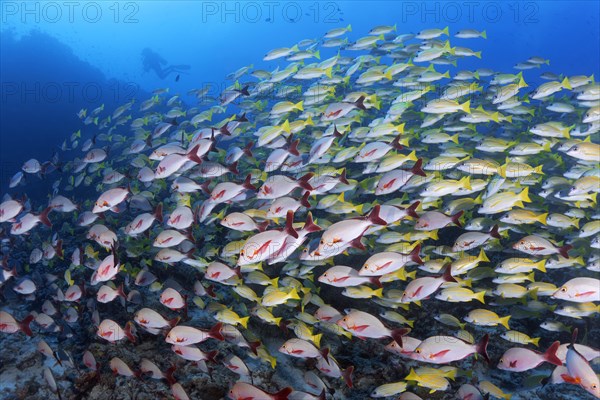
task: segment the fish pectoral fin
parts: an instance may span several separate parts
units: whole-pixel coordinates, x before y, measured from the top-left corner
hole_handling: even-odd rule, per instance
[[[434,354],[431,354],[430,357],[432,359],[444,356],[446,354],[451,350],[447,349]]]
[[[368,325],[359,325],[361,326],[357,326],[353,327],[353,330],[357,332],[361,332],[370,326]]]

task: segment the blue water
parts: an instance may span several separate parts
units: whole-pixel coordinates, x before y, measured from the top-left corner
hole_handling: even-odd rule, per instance
[[[262,56],[272,48],[290,46],[302,39],[319,37],[334,27],[352,25],[351,40],[364,36],[374,25],[397,24],[398,33],[416,32],[426,28],[450,26],[451,33],[464,28],[487,30],[488,40],[453,40],[453,44],[471,46],[483,52],[483,61],[471,58],[461,60],[460,69],[488,67],[497,71],[514,72],[513,65],[532,56],[540,56],[551,60],[549,67],[525,71],[526,81],[536,82],[540,72],[547,71],[567,75],[599,73],[600,59],[600,2],[594,1],[454,2],[341,1],[323,2],[198,2],[186,1],[102,2],[76,2],[66,5],[60,2],[24,2],[3,1],[1,7],[2,30],[0,52],[1,90],[0,151],[0,190],[5,191],[8,180],[30,156],[46,161],[66,137],[81,126],[75,115],[81,108],[93,108],[104,103],[109,111],[133,98],[146,99],[151,90],[161,87],[171,87],[170,93],[185,94],[189,89],[210,86],[210,95],[217,97],[220,90],[230,83],[224,80],[227,74],[245,65],[271,70],[274,65],[262,61]],[[170,64],[186,64],[192,67],[175,82],[175,73],[162,80],[153,71],[145,72],[142,65],[141,53],[144,48],[150,48]],[[334,54],[338,49],[323,49],[322,59]],[[186,98],[191,105],[195,99]]]

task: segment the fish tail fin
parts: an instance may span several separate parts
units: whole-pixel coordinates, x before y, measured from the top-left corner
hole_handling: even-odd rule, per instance
[[[444,281],[447,282],[457,282],[456,278],[453,276],[452,275],[452,271],[451,264],[449,263],[445,265],[443,274],[442,275]]]
[[[487,353],[487,348],[489,341],[489,334],[487,334],[477,343],[476,348],[477,353],[481,355],[486,361],[490,365],[491,361]]]
[[[163,221],[163,206],[162,202],[158,204],[155,209],[154,214],[155,219],[159,221],[161,224]]]
[[[422,168],[423,161],[422,159],[418,159],[414,165],[410,170],[410,172],[414,175],[422,176],[425,177],[426,175]]]
[[[472,190],[470,176],[466,176],[462,178],[461,178],[458,183],[460,184],[460,186],[468,190]]]
[[[275,288],[278,288],[278,285],[279,277],[276,277],[270,280],[271,285]]]
[[[542,224],[545,225],[547,225],[547,218],[549,214],[550,213],[544,213],[539,215],[538,215],[536,219]]]
[[[382,288],[383,287],[381,282],[379,278],[380,277],[371,277],[369,278],[370,282],[374,284],[380,288]]]
[[[471,113],[470,106],[470,100],[468,100],[463,103],[464,104],[460,104],[460,109],[466,113],[469,114]]]
[[[562,88],[565,89],[572,90],[571,84],[570,83],[568,77],[565,77],[561,83]]]
[[[519,194],[518,196],[521,201],[524,202],[530,203],[531,201],[530,197],[529,196],[529,188],[527,185]]]
[[[449,26],[446,26],[442,31],[442,33],[446,35],[447,36],[449,36]]]
[[[250,317],[248,316],[247,316],[239,319],[239,322],[246,330],[247,328],[248,321]]]
[[[489,233],[491,237],[498,239],[502,238],[501,237],[499,233],[499,227],[497,224],[493,226],[493,227]]]
[[[30,327],[30,323],[34,320],[34,316],[32,315],[28,315],[27,317],[18,323],[19,329],[28,336],[33,336],[33,334]]]
[[[290,210],[289,209],[286,215],[286,221],[285,232],[289,235],[297,239],[298,238],[298,234],[296,230],[294,229],[293,225],[294,215],[294,211]]]
[[[300,203],[301,201],[302,206],[303,206],[306,208],[310,208],[312,207],[308,199],[310,195],[310,191],[306,191],[302,197]]]
[[[458,144],[459,144],[459,135],[458,133],[450,137],[450,139],[453,143]]]
[[[342,371],[342,378],[348,387],[351,388],[353,387],[353,382],[352,378],[353,376],[354,366],[350,365],[350,366],[343,370]]]
[[[411,260],[416,263],[420,265],[423,265],[424,263],[419,254],[421,250],[421,243],[417,244],[409,254]]]
[[[364,105],[364,101],[366,97],[363,95],[364,96],[360,96],[356,102],[354,104],[356,107],[362,110],[366,110],[366,106]]]
[[[560,366],[562,365],[562,361],[557,357],[556,352],[560,345],[560,341],[556,341],[552,343],[552,344],[546,351],[543,356],[546,361],[555,365]]]
[[[560,255],[567,259],[569,258],[568,252],[574,247],[571,245],[566,245],[559,248],[558,249]]]
[[[224,340],[224,338],[221,331],[223,326],[223,323],[219,322],[213,326],[208,332],[208,336],[217,340],[222,341]]]
[[[387,222],[380,217],[379,214],[380,210],[380,206],[376,205],[371,211],[368,215],[367,218],[370,222],[376,225],[387,225]]]
[[[373,291],[373,296],[377,297],[378,298],[382,298],[383,296],[383,288],[379,288]]]
[[[321,230],[321,227],[314,223],[312,215],[312,213],[308,211],[307,218],[304,225],[303,230],[309,232],[316,232]]]
[[[414,150],[407,156],[407,160],[414,161],[416,162],[418,159],[416,155],[416,151]]]
[[[402,347],[403,339],[401,338],[411,332],[411,328],[399,328],[397,329],[392,330],[390,334],[393,339]]]
[[[480,35],[482,38],[487,39],[487,34],[486,30],[483,30]]]
[[[127,295],[125,293],[124,289],[124,285],[122,282],[121,284],[117,289],[117,295],[126,300],[127,299]]]
[[[540,337],[536,338],[532,338],[530,341],[530,343],[536,346],[539,346]]]
[[[283,389],[274,394],[270,395],[273,400],[287,400],[289,395],[293,392],[293,388],[289,387],[287,387]]]
[[[300,300],[299,294],[298,293],[296,289],[297,288],[292,288],[292,289],[289,293],[289,298],[295,300]]]
[[[300,101],[294,105],[294,109],[295,108],[300,111],[303,111],[304,110],[303,105],[303,100]]]
[[[486,293],[485,290],[483,291],[478,292],[475,294],[475,298],[483,304],[485,304],[485,298],[484,298]]]
[[[40,222],[49,227],[52,227],[52,224],[48,217],[48,216],[51,210],[52,212],[52,207],[48,207],[41,212],[38,217],[40,221]]]
[[[323,334],[321,333],[311,336],[311,341],[318,347],[320,347],[320,342]]]
[[[579,229],[579,219],[577,218],[573,218],[571,221],[574,226],[578,229]]]
[[[419,206],[420,206],[421,202],[419,201],[415,201],[414,203],[409,206],[406,210],[406,214],[414,218],[419,218],[419,216],[416,211]]]
[[[242,185],[245,189],[252,190],[256,190],[256,188],[251,182],[252,175],[250,174],[248,174],[245,179]]]
[[[462,228],[462,225],[459,219],[464,213],[464,211],[462,210],[457,213],[451,216],[451,219],[454,224],[461,228]]]
[[[289,147],[287,151],[291,154],[295,156],[299,156],[300,154],[298,150],[298,146],[300,141],[299,139],[290,143]]]
[[[546,259],[543,259],[536,263],[535,264],[535,268],[539,270],[540,271],[545,273],[546,271],[545,265],[547,261]]]
[[[483,248],[482,247],[478,256],[479,261],[482,262],[491,262],[485,253],[485,252]]]
[[[181,317],[178,316],[168,321],[168,323],[170,327],[174,327],[180,322],[181,318]]]
[[[507,329],[507,330],[510,329],[510,328],[508,323],[511,317],[510,314],[509,316],[503,317],[499,319],[499,323]]]

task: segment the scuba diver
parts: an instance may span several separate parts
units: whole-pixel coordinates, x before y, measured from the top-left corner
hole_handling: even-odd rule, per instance
[[[154,71],[160,79],[165,79],[169,74],[174,73],[184,73],[190,69],[190,65],[171,65],[167,66],[167,61],[163,59],[160,55],[148,48],[145,48],[142,52],[142,59],[144,70],[147,72],[151,70],[155,70]]]

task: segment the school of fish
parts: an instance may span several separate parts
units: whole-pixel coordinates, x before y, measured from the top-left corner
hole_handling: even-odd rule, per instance
[[[226,368],[233,373],[221,396],[236,400],[359,398],[428,399],[436,392],[453,394],[458,399],[510,398],[517,390],[502,385],[502,373],[531,390],[560,390],[559,384],[576,386],[578,398],[600,398],[599,379],[594,369],[600,357],[592,339],[600,310],[600,214],[596,205],[600,184],[600,87],[591,76],[566,76],[537,72],[550,61],[536,56],[515,65],[516,75],[485,68],[452,72],[464,57],[482,58],[482,54],[463,45],[487,39],[486,31],[429,29],[413,34],[398,34],[395,26],[377,26],[356,41],[350,40],[351,26],[330,30],[323,37],[272,50],[263,57],[272,70],[243,67],[227,76],[231,83],[216,99],[204,87],[187,93],[198,98],[198,106],[190,107],[165,87],[139,103],[131,101],[110,112],[103,107],[78,112],[83,128],[68,137],[50,161],[27,160],[11,180],[0,206],[2,250],[0,332],[36,342],[37,350],[66,368],[88,370],[90,380],[110,372],[128,379],[162,380],[175,399],[189,399],[196,375]],[[152,342],[157,356],[135,362],[68,345],[72,338],[135,350],[144,343]],[[254,383],[253,372],[265,368],[298,375],[295,387],[280,387],[275,381]],[[77,394],[77,390],[46,367],[42,375],[53,392]],[[25,195],[40,177],[53,182],[49,201]],[[198,367],[193,374],[182,372],[192,363]],[[396,375],[382,371],[392,365]]]

